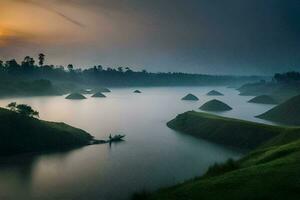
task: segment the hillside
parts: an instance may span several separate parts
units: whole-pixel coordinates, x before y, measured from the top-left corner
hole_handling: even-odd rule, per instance
[[[278,200],[283,199],[294,200],[299,199],[300,179],[300,171],[298,170],[300,166],[300,129],[265,125],[200,113],[192,112],[188,112],[178,116],[167,124],[170,126],[185,133],[216,141],[222,141],[222,137],[231,137],[231,144],[237,143],[242,145],[242,141],[251,141],[253,151],[238,161],[229,160],[222,164],[216,164],[210,167],[206,173],[201,177],[182,183],[178,185],[160,190],[152,194],[142,193],[134,195],[133,199],[162,200],[181,200],[185,199],[196,200],[200,199],[211,200],[236,200],[247,199],[252,200],[269,199]],[[256,139],[260,134],[262,139],[256,141]],[[213,129],[213,125],[218,126]],[[233,131],[235,127],[238,131]]]
[[[203,104],[199,109],[207,111],[225,111],[232,110],[232,108],[228,105],[221,101],[214,99],[212,100],[211,100]]]
[[[207,93],[208,96],[222,96],[225,95],[219,92],[220,91],[213,90]]]
[[[268,95],[261,95],[257,96],[249,100],[248,102],[253,103],[268,104],[277,104],[277,101],[272,97]]]
[[[25,116],[2,108],[0,108],[0,154],[3,155],[19,153],[32,152],[36,152],[57,150],[90,144],[91,141],[93,141],[93,137],[89,134],[82,130],[75,128],[63,123],[59,123],[43,121],[38,119]]]
[[[236,119],[228,118],[223,117],[205,113],[192,111],[189,111],[179,115],[174,119],[167,123],[168,127],[185,133],[197,137],[209,140],[217,143],[239,148],[252,149],[260,145],[274,137],[280,134],[286,128],[277,127],[240,120]]]
[[[298,95],[273,108],[270,110],[256,117],[260,118],[276,122],[288,125],[300,126],[300,95]]]
[[[199,100],[198,97],[193,94],[189,94],[191,93],[188,94],[181,99],[183,100],[194,101],[198,101]]]

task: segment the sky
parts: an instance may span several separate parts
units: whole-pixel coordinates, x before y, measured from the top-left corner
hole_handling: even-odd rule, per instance
[[[154,72],[179,72],[217,74],[269,75],[275,72],[281,72],[293,70],[300,70],[300,0],[156,0],[15,0],[0,0],[0,61],[15,58],[20,62],[27,54],[34,57],[43,52],[46,56],[46,64],[65,65],[72,63],[77,67],[88,67],[100,64],[107,67],[129,66],[136,71],[144,69]]]

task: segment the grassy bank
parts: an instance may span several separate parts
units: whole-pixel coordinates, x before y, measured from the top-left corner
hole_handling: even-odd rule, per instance
[[[63,123],[59,123],[43,121],[35,118],[25,116],[2,108],[0,108],[0,155],[4,155],[20,153],[31,152],[38,152],[45,151],[58,150],[80,146],[87,145],[93,138],[91,135],[82,130],[75,128]]]
[[[134,199],[165,200],[169,199],[180,200],[188,199],[223,200],[234,200],[249,199],[253,200],[264,199],[299,199],[300,195],[300,129],[283,127],[271,126],[207,114],[194,112],[191,111],[177,116],[176,118],[168,123],[168,126],[182,132],[213,141],[233,146],[242,147],[245,145],[252,150],[249,154],[237,161],[230,160],[222,164],[216,164],[210,167],[205,175],[199,178],[185,182],[175,186],[163,189],[151,194],[146,194],[136,195]]]

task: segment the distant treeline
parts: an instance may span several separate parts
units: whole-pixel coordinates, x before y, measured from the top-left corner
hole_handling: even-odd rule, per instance
[[[65,66],[44,65],[45,58],[45,54],[39,54],[38,61],[38,65],[32,57],[26,56],[20,64],[14,59],[6,61],[7,62],[0,61],[0,76],[1,80],[24,80],[35,80],[42,79],[62,82],[70,82],[78,84],[109,86],[177,86],[210,85],[231,85],[260,80],[262,77],[254,76],[221,76],[197,74],[179,73],[150,73],[145,70],[139,71],[134,71],[129,67],[115,67],[117,68],[105,67],[99,65],[84,69],[77,68],[76,70],[72,64]]]

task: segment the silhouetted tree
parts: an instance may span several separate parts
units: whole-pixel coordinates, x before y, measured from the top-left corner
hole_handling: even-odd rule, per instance
[[[0,60],[0,70],[1,72],[4,71],[4,64],[2,60]]]
[[[70,72],[73,71],[74,68],[72,64],[69,64],[67,67]]]
[[[16,102],[12,102],[8,104],[7,107],[12,111],[16,111],[17,102],[16,104]]]
[[[24,104],[18,104],[15,102],[12,102],[6,106],[10,109],[10,110],[29,117],[35,117],[33,116],[39,117],[39,112],[36,111],[32,109],[32,107],[28,105]]]
[[[117,69],[119,70],[117,71],[123,73],[123,67],[118,67]]]
[[[43,66],[45,58],[45,55],[42,53],[40,53],[39,56],[38,60],[39,58],[39,65],[42,66]]]

